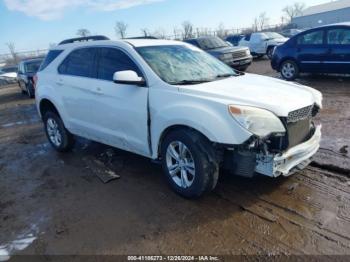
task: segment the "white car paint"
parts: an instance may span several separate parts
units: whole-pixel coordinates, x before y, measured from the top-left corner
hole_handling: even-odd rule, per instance
[[[180,125],[190,127],[200,132],[211,141],[218,144],[239,145],[248,140],[253,134],[236,122],[228,110],[228,105],[244,105],[257,107],[265,109],[280,117],[285,117],[291,111],[315,104],[322,108],[322,93],[308,87],[286,82],[272,78],[249,74],[197,85],[177,86],[171,85],[161,80],[133,47],[169,45],[183,45],[191,49],[202,51],[188,44],[182,42],[161,40],[129,40],[127,41],[99,41],[68,44],[54,47],[65,51],[44,70],[38,73],[38,80],[36,88],[36,101],[39,113],[41,100],[47,99],[55,105],[66,127],[71,133],[154,159],[159,157],[159,148],[162,135],[167,128]],[[142,87],[134,85],[125,85],[103,80],[72,76],[65,76],[58,74],[57,68],[69,53],[74,49],[90,46],[105,46],[119,48],[130,56],[143,72],[149,87]],[[148,127],[148,115],[150,119],[150,127]]]
[[[282,36],[278,38],[270,38],[263,32],[258,32],[256,33],[252,33],[249,40],[248,41],[246,36],[239,42],[239,46],[245,46],[249,48],[252,54],[263,55],[267,54],[268,48],[270,47],[274,47],[280,45],[284,43],[289,39]]]
[[[17,77],[17,73],[15,72],[8,72],[10,73],[6,73],[0,74],[0,78],[2,79],[6,79],[10,80],[8,79],[15,80]]]

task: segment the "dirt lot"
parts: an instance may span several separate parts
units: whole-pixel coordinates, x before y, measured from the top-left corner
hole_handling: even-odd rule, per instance
[[[105,254],[174,254],[210,255],[255,254],[267,255],[284,254],[350,254],[350,161],[345,146],[350,146],[350,78],[307,76],[299,81],[318,89],[325,95],[324,109],[318,119],[322,122],[324,135],[322,147],[313,164],[304,171],[288,178],[271,179],[264,177],[246,179],[223,175],[214,193],[196,201],[185,200],[173,193],[165,184],[160,167],[144,158],[80,139],[73,153],[63,155],[52,151],[44,135],[42,125],[37,116],[33,101],[20,94],[18,86],[10,86],[0,89],[0,255],[25,254]],[[266,60],[257,60],[248,71],[277,77]],[[107,184],[101,183],[96,173],[107,169],[116,173],[122,177]]]

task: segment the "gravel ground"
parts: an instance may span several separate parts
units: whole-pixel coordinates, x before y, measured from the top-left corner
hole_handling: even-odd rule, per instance
[[[216,192],[196,201],[185,200],[175,194],[167,187],[159,166],[144,158],[81,139],[71,154],[57,154],[48,144],[34,106],[34,102],[21,94],[17,86],[8,86],[0,89],[0,261],[13,254],[28,255],[71,255],[162,254],[261,255],[322,255],[350,255],[350,191],[349,156],[343,146],[350,146],[350,79],[326,76],[305,76],[300,82],[318,89],[325,95],[324,109],[317,120],[322,122],[324,135],[321,149],[312,165],[305,170],[288,178],[272,179],[260,176],[253,179],[246,179],[222,174]],[[276,73],[272,71],[267,60],[258,60],[249,68],[250,72],[278,77]],[[95,173],[109,171],[122,177],[105,185],[101,182]],[[24,257],[16,256],[12,260],[19,260]]]

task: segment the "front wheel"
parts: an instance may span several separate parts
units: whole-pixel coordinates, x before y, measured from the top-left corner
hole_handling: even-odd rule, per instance
[[[190,130],[178,130],[167,135],[162,144],[161,154],[162,156],[162,165],[164,173],[168,182],[174,191],[186,198],[197,198],[203,195],[204,193],[212,191],[216,186],[219,172],[219,168],[212,145],[210,143],[207,139],[197,132]]]
[[[54,148],[56,150],[59,152],[66,152],[70,150],[73,146],[74,144],[74,137],[65,127],[62,120],[61,119],[56,113],[52,112],[47,112],[44,117],[45,132],[48,139],[50,143]]]
[[[295,80],[299,75],[299,70],[298,66],[294,61],[288,60],[286,61],[284,61],[281,65],[281,69],[280,67],[281,74],[283,78],[289,81]]]
[[[267,51],[267,57],[271,60],[273,56],[274,48],[276,47],[273,46],[271,47],[269,47]]]

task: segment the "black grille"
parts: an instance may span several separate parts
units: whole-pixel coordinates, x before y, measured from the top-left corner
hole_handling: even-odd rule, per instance
[[[233,52],[232,55],[233,59],[246,57],[246,51],[236,51],[238,52]]]

